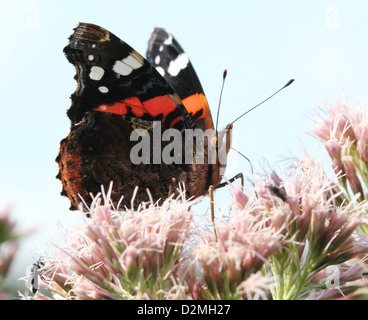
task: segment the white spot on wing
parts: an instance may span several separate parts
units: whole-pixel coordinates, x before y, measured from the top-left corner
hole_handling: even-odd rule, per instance
[[[165,70],[161,67],[159,65],[156,69],[161,75],[163,78],[165,75]]]
[[[125,76],[129,75],[132,71],[139,68],[143,66],[144,62],[144,58],[139,54],[135,51],[133,51],[130,55],[122,60],[120,60],[116,61],[113,67],[113,71],[120,75]]]
[[[109,91],[107,87],[105,86],[101,86],[97,89],[101,92],[104,93],[108,93]]]
[[[172,76],[177,76],[178,74],[181,70],[186,68],[189,62],[189,59],[186,53],[181,53],[176,59],[170,62],[168,69],[168,73]]]
[[[99,81],[103,76],[105,72],[103,68],[97,66],[93,66],[91,69],[89,76],[92,80]]]
[[[173,38],[171,34],[169,32],[168,34],[168,38],[164,40],[166,41],[163,42],[164,45],[171,45],[172,43]]]
[[[137,52],[133,51],[128,57],[122,60],[122,62],[130,66],[131,68],[136,69],[142,67],[144,63],[143,57],[140,56]]]
[[[160,57],[158,54],[155,58],[154,62],[156,62],[154,63],[158,65],[160,62]]]
[[[113,71],[123,76],[126,76],[130,74],[133,70],[133,68],[132,68],[126,64],[121,61],[116,61],[113,67]]]

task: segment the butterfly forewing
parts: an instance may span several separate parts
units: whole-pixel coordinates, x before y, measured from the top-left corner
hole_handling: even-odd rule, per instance
[[[161,28],[155,28],[152,33],[148,44],[147,55],[147,60],[154,66],[170,85],[179,95],[185,107],[191,116],[196,127],[205,130],[213,127],[213,123],[209,106],[199,79],[188,56],[174,37],[168,30]]]

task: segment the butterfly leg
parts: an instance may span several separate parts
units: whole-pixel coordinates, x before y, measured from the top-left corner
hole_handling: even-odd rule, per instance
[[[214,228],[214,231],[215,235],[217,241],[217,235],[214,220],[214,203],[213,188],[212,184],[209,188],[209,194],[211,206],[211,217]],[[244,178],[243,173],[239,173],[233,177],[229,180],[219,184],[216,188],[216,189],[221,188],[231,183],[237,179],[240,179],[241,181],[241,186],[244,187]]]
[[[174,186],[176,183],[176,179],[177,178],[173,177],[169,185],[169,189],[168,196],[169,198],[172,194],[173,192],[174,194],[173,188],[174,190]]]
[[[211,209],[211,220],[213,225],[215,238],[216,238],[216,242],[218,239],[216,230],[215,221],[214,204],[214,195],[213,193],[214,189],[213,185],[210,185],[209,188],[210,207]]]
[[[216,189],[221,188],[227,185],[227,184],[232,182],[236,180],[236,179],[240,179],[241,180],[241,184],[243,188],[244,186],[244,178],[243,173],[238,173],[238,174],[234,176],[234,177],[229,180],[219,184],[216,188]]]

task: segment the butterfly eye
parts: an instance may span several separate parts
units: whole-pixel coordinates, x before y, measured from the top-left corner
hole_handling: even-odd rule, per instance
[[[213,146],[218,147],[218,135],[213,136],[210,140],[210,141],[212,145]]]

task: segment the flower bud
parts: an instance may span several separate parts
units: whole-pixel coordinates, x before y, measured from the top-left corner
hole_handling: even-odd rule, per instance
[[[345,173],[345,169],[342,160],[341,156],[342,152],[342,144],[339,142],[335,140],[328,140],[325,144],[326,149],[332,161],[332,167],[337,175],[340,171],[343,175]]]
[[[359,177],[357,175],[356,169],[355,165],[351,156],[343,156],[342,159],[343,164],[345,169],[347,179],[348,179],[349,183],[354,194],[358,194],[358,192],[363,200],[364,196],[362,185],[361,185]]]
[[[244,209],[249,200],[248,196],[244,193],[241,187],[230,188],[230,193],[234,200],[234,204],[237,209]]]

